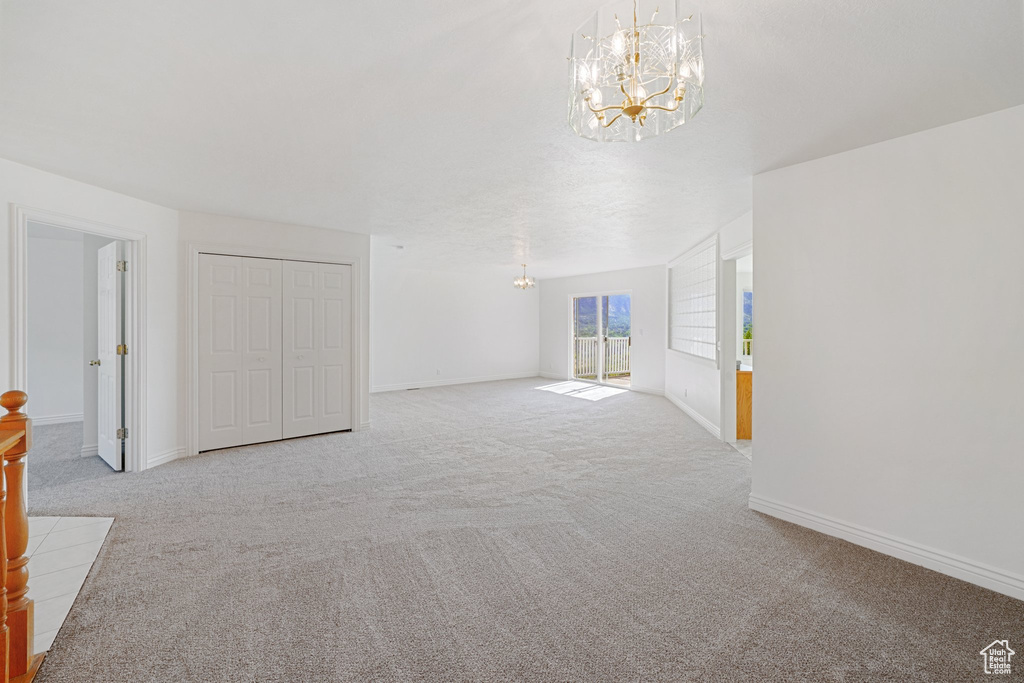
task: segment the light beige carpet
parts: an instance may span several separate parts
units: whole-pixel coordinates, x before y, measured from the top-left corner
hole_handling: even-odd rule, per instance
[[[175,462],[141,474],[110,475],[73,457],[61,465],[30,465],[32,515],[96,515],[117,517],[100,556],[39,675],[38,681],[445,681],[824,680],[963,681],[983,678],[979,651],[996,637],[1024,647],[1024,603],[748,510],[749,461],[714,438],[664,399],[632,392],[593,402],[534,389],[547,380],[523,380],[374,395],[371,430],[235,449]],[[59,433],[39,429],[35,460],[60,459]]]

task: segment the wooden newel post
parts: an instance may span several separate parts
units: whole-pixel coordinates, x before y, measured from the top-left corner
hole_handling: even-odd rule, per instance
[[[9,683],[9,663],[10,659],[9,632],[7,625],[7,600],[5,583],[8,563],[5,526],[6,488],[5,477],[0,477],[0,577],[4,577],[4,582],[0,582],[0,682]]]
[[[27,394],[20,391],[9,391],[0,395],[0,404],[9,413],[0,417],[0,429],[25,430],[25,435],[19,443],[4,454],[4,478],[6,483],[5,526],[7,569],[6,575],[7,623],[9,639],[9,675],[11,679],[24,675],[33,668],[34,603],[28,596],[28,559],[25,555],[28,543],[28,522],[26,502],[24,496],[25,457],[32,446],[31,420],[21,410],[28,400]]]

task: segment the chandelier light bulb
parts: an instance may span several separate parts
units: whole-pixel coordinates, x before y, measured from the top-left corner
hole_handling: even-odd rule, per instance
[[[622,54],[625,50],[625,37],[624,32],[620,31],[615,33],[612,39],[612,50],[617,54]]]
[[[638,141],[670,131],[694,117],[702,109],[704,72],[700,15],[685,5],[692,0],[668,0],[668,8],[659,0],[616,0],[601,8],[572,35],[570,58],[569,124],[582,137],[598,141]]]

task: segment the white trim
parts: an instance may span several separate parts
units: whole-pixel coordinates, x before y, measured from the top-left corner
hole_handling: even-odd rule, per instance
[[[736,260],[752,254],[753,252],[753,240],[749,240],[734,247],[726,252],[722,252],[720,256],[720,260]]]
[[[188,406],[185,413],[186,431],[185,455],[191,456],[199,453],[199,393],[198,309],[199,254],[204,253],[256,258],[262,258],[348,265],[352,266],[352,350],[351,365],[353,369],[351,405],[353,431],[362,430],[361,398],[362,378],[362,316],[363,312],[362,289],[363,257],[340,254],[309,252],[268,247],[190,241],[186,245],[186,331],[185,395]]]
[[[125,343],[130,350],[125,362],[125,426],[130,431],[125,443],[124,470],[141,471],[148,468],[146,430],[147,362],[146,327],[146,285],[147,243],[145,233],[22,205],[10,203],[10,349],[10,376],[13,388],[24,388],[27,384],[27,291],[28,261],[27,257],[28,225],[30,221],[125,241],[125,259],[129,264],[126,280],[124,325],[125,329]],[[31,396],[28,410],[31,418]]]
[[[76,414],[57,415],[41,417],[32,416],[32,422],[34,426],[40,426],[79,422],[84,421],[84,416],[81,412]]]
[[[642,387],[631,383],[629,390],[635,392],[647,394],[660,396],[664,396],[665,394],[664,390],[645,387]],[[611,386],[616,386],[614,385],[608,385]]]
[[[716,256],[718,253],[718,247],[719,233],[717,232],[689,249],[670,260],[667,264],[667,268],[671,268],[677,265],[684,260],[699,252],[704,250],[714,244],[716,248]]]
[[[538,377],[549,379],[569,381],[567,380],[569,379],[556,373],[550,372],[540,372]]]
[[[535,370],[525,372],[499,375],[435,380],[387,385],[371,388],[371,393],[381,393],[393,391],[444,386],[474,383],[538,377],[538,372]]]
[[[713,423],[684,402],[678,397],[666,390],[663,395],[671,402],[714,436],[721,440],[721,435],[720,428]]]
[[[85,457],[98,456],[98,444],[83,446],[81,450],[81,457]]]
[[[182,447],[176,449],[172,449],[151,458],[149,464],[150,468],[156,467],[178,459],[185,458],[185,451]]]
[[[856,544],[1024,601],[1024,576],[999,569],[950,553],[925,546],[864,527],[751,493],[747,502],[750,509]]]
[[[362,422],[360,425],[360,431],[363,431],[371,428],[371,421],[365,421],[367,422]]]

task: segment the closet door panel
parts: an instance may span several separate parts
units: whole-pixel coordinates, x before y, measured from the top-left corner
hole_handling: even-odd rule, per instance
[[[244,283],[241,258],[236,257],[201,254],[199,258],[199,327],[198,331],[199,389],[199,450],[209,450],[243,444],[244,386],[245,382],[242,349]]]
[[[313,263],[284,261],[282,270],[283,284],[283,373],[284,377],[283,396],[283,437],[288,438],[318,433],[317,398],[319,393],[317,340],[318,332],[318,265]]]
[[[243,434],[243,442],[247,444],[282,439],[282,262],[278,260],[251,258],[244,258],[242,266],[246,286],[244,316],[245,344],[243,362],[245,369],[245,396]]]
[[[318,370],[319,400],[317,407],[318,429],[320,433],[351,429],[351,392],[352,370],[351,366],[352,300],[351,266],[330,264],[318,264],[319,288],[318,342],[319,364]]]

